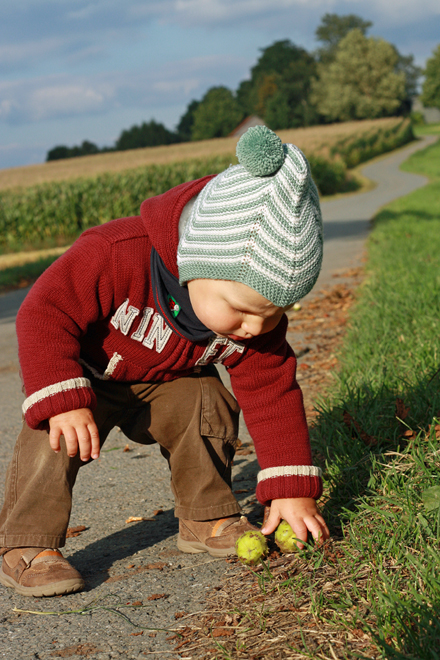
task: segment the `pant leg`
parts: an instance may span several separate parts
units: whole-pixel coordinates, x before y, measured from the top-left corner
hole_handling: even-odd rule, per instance
[[[219,518],[237,513],[241,510],[231,490],[231,464],[238,435],[239,406],[232,395],[224,387],[214,367],[191,376],[160,384],[137,384],[132,386],[132,392],[142,409],[138,415],[133,415],[129,422],[121,425],[123,432],[134,441],[141,442],[155,441],[160,445],[162,453],[168,460],[171,472],[171,486],[175,499],[175,516],[181,518],[195,520],[205,520]]]
[[[100,434],[101,446],[113,426],[119,425],[129,438],[144,444],[158,442],[170,465],[172,478],[171,484],[176,502],[176,516],[189,519],[203,520],[221,517],[239,512],[240,508],[231,491],[231,462],[237,437],[239,407],[234,399],[209,369],[202,374],[176,380],[168,383],[140,383],[134,385],[91,379],[98,402],[94,415]],[[13,457],[7,472],[4,506],[0,514],[0,547],[63,547],[71,511],[72,491],[79,468],[85,465],[78,456],[69,459],[62,441],[60,453],[55,454],[50,447],[47,432],[30,430],[25,423],[15,446]]]
[[[72,491],[79,468],[86,464],[77,456],[70,458],[67,454],[63,438],[60,443],[61,451],[57,454],[50,448],[48,432],[31,430],[25,422],[16,443],[12,459],[6,474],[5,499],[0,516],[0,547],[45,547],[56,548],[65,546],[65,538],[72,506]],[[97,396],[99,402],[93,414],[99,431],[102,446],[111,428],[117,424],[126,407],[130,394],[128,385],[112,384],[107,397]]]

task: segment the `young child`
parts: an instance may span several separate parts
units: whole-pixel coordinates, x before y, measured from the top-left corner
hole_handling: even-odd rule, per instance
[[[109,432],[117,424],[131,440],[145,444],[158,443],[169,464],[176,516],[179,520],[178,548],[184,552],[207,552],[217,558],[235,553],[235,539],[254,526],[248,523],[231,491],[231,462],[237,437],[239,403],[254,443],[261,470],[258,475],[257,496],[262,505],[270,505],[270,515],[262,530],[266,534],[273,532],[282,518],[288,521],[299,539],[306,541],[309,530],[315,539],[328,537],[328,529],[314,502],[323,492],[319,468],[313,466],[301,391],[296,381],[296,359],[286,340],[287,319],[284,312],[311,290],[318,276],[322,258],[322,225],[318,197],[305,156],[293,145],[285,144],[270,130],[261,126],[249,129],[236,146],[239,163],[220,174],[185,183],[143,202],[140,216],[122,218],[88,230],[37,280],[17,315],[20,363],[26,396],[23,406],[24,422],[7,475],[5,502],[0,518],[1,583],[27,596],[49,596],[77,591],[85,586],[80,575],[57,550],[64,545],[71,508],[72,489],[80,466],[97,457]],[[237,402],[221,382],[214,363],[222,363],[228,371]]]

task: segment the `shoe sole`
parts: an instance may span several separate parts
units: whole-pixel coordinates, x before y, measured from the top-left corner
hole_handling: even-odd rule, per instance
[[[224,558],[229,557],[235,555],[235,548],[231,549],[221,549],[211,548],[200,542],[194,541],[186,541],[179,536],[177,540],[177,545],[178,549],[182,552],[191,554],[200,553],[209,553],[210,556],[217,558]]]
[[[72,593],[82,590],[85,585],[84,581],[80,578],[73,578],[52,584],[30,587],[25,587],[19,584],[9,576],[4,573],[2,569],[0,569],[0,583],[6,587],[15,589],[15,591],[21,595],[37,597],[47,597]]]

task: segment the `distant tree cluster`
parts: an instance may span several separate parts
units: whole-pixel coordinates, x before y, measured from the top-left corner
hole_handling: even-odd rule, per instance
[[[417,92],[417,84],[422,70],[414,64],[413,55],[402,56],[395,46],[382,39],[366,36],[373,23],[353,14],[342,16],[326,12],[314,34],[321,45],[313,54],[287,40],[277,41],[261,50],[261,54],[251,71],[250,79],[242,81],[235,92],[223,86],[211,87],[201,100],[191,100],[175,131],[168,130],[164,125],[153,120],[123,131],[113,146],[101,150],[93,143],[84,141],[80,147],[57,146],[47,153],[47,161],[112,150],[116,151],[168,144],[185,141],[209,139],[229,135],[242,120],[251,115],[258,115],[273,131],[322,123],[372,118],[409,113],[411,109],[411,99]],[[425,104],[440,107],[440,46],[428,62],[422,100]]]
[[[49,151],[48,151],[46,159],[48,161],[69,158],[86,155],[95,154],[100,151],[99,147],[95,144],[89,141],[85,140],[80,146],[69,147],[60,145],[55,147]]]

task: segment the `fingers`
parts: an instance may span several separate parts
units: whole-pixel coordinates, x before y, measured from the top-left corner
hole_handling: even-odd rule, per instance
[[[59,453],[61,449],[60,448],[60,440],[61,432],[59,428],[50,426],[50,430],[49,437],[49,442],[50,446],[55,453]]]
[[[50,427],[49,440],[51,448],[57,453],[60,451],[60,437],[64,435],[67,455],[72,458],[76,456],[78,452],[82,461],[87,462],[90,458],[95,459],[99,458],[100,446],[99,432],[94,420],[93,415],[89,409],[79,409],[50,418]]]
[[[298,541],[297,545],[299,549],[303,549],[305,545],[301,542],[307,542],[308,534],[308,527],[303,520],[298,520],[296,519],[291,522],[288,521]]]
[[[323,518],[318,514],[305,520],[307,527],[314,539],[320,543],[329,538],[330,536],[329,530]]]
[[[261,531],[265,534],[269,534],[275,531],[281,520],[285,520],[291,527],[298,541],[298,548],[302,549],[307,541],[309,531],[317,543],[321,543],[330,537],[329,531],[324,519],[317,508],[315,500],[308,498],[288,498],[284,499],[273,500],[269,512],[266,508],[265,515],[265,521]]]
[[[64,434],[66,445],[67,453],[69,457],[73,457],[79,452],[81,460],[85,462],[91,458],[96,460],[99,456],[100,448],[99,434],[95,423],[77,428],[73,428],[65,430]]]
[[[91,442],[91,458],[95,460],[95,459],[99,458],[100,450],[100,443],[99,432],[97,427],[95,423],[89,425],[89,431]]]
[[[261,531],[263,534],[268,535],[272,533],[276,529],[280,522],[281,518],[274,506],[270,508],[270,513]]]

